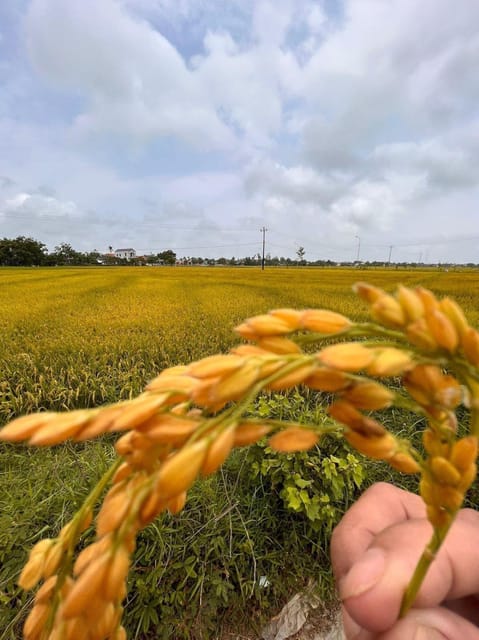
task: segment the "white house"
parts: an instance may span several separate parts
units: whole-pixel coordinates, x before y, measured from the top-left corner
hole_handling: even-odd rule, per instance
[[[132,248],[119,248],[121,249],[116,249],[114,253],[116,258],[124,259],[129,260],[136,258],[136,251]]]

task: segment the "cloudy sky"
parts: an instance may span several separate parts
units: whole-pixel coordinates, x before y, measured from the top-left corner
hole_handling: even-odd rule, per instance
[[[172,248],[181,256],[251,256],[261,251],[262,227],[266,228],[266,251],[272,254],[294,257],[299,246],[304,246],[307,259],[383,260],[479,262],[479,1],[473,0],[224,0],[0,0],[0,237],[33,236],[51,248],[66,241],[79,251],[133,246],[140,254]]]

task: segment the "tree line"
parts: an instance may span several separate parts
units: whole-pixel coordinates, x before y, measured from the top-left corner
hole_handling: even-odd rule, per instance
[[[227,258],[223,257],[214,259],[197,256],[189,256],[178,258],[176,253],[171,249],[127,260],[115,256],[111,246],[109,253],[103,254],[96,250],[88,252],[77,252],[69,243],[61,243],[49,252],[45,244],[30,237],[19,236],[13,239],[4,238],[0,240],[0,266],[52,266],[111,265],[207,265],[259,266],[263,264],[267,266],[334,266],[338,265],[337,261],[321,259],[313,261],[306,260],[304,247],[299,247],[294,258],[279,256],[273,256],[268,252],[264,257],[258,253],[252,256]],[[381,267],[387,266],[394,267],[415,267],[426,266],[421,263],[394,263],[379,261],[356,261],[346,262],[342,261],[342,266]],[[441,267],[454,267],[454,263],[441,263]],[[466,263],[464,267],[477,267],[477,263]]]
[[[176,254],[170,249],[151,256],[142,256],[129,261],[116,257],[113,253],[103,254],[96,250],[88,252],[78,252],[68,243],[61,243],[49,252],[47,246],[43,243],[30,237],[20,236],[13,239],[6,238],[0,239],[0,266],[22,266],[93,265],[105,264],[109,265],[122,264],[138,264],[145,263],[176,264]]]
[[[96,265],[102,264],[111,265],[127,264],[132,265],[156,264],[169,265],[179,264],[190,265],[244,265],[248,266],[261,265],[263,260],[261,254],[239,258],[233,257],[229,258],[221,257],[217,259],[189,256],[178,258],[176,254],[171,248],[155,254],[150,254],[126,260],[115,256],[111,246],[109,253],[103,254],[97,251],[83,252],[76,251],[69,243],[62,243],[49,252],[47,246],[43,243],[30,237],[19,236],[13,239],[4,238],[0,240],[0,266],[19,266]],[[280,265],[285,266],[302,264],[307,264],[304,258],[304,250],[301,246],[297,252],[297,260],[267,254],[264,259],[264,263],[269,266]],[[326,264],[335,264],[330,261],[320,261]]]

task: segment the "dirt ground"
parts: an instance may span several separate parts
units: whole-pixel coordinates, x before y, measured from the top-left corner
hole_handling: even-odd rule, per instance
[[[340,607],[338,603],[326,607],[322,605],[310,611],[307,621],[301,629],[296,633],[286,640],[339,640],[342,636],[339,626],[339,621]],[[261,640],[261,636],[250,633],[246,631],[226,631],[216,640]]]

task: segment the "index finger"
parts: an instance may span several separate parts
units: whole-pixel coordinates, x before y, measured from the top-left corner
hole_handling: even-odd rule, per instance
[[[374,538],[382,531],[393,525],[412,519],[425,518],[426,514],[425,505],[420,497],[386,483],[377,483],[368,489],[348,511],[333,532],[331,543],[331,556],[334,574],[337,580],[346,574],[351,566],[369,547]]]

